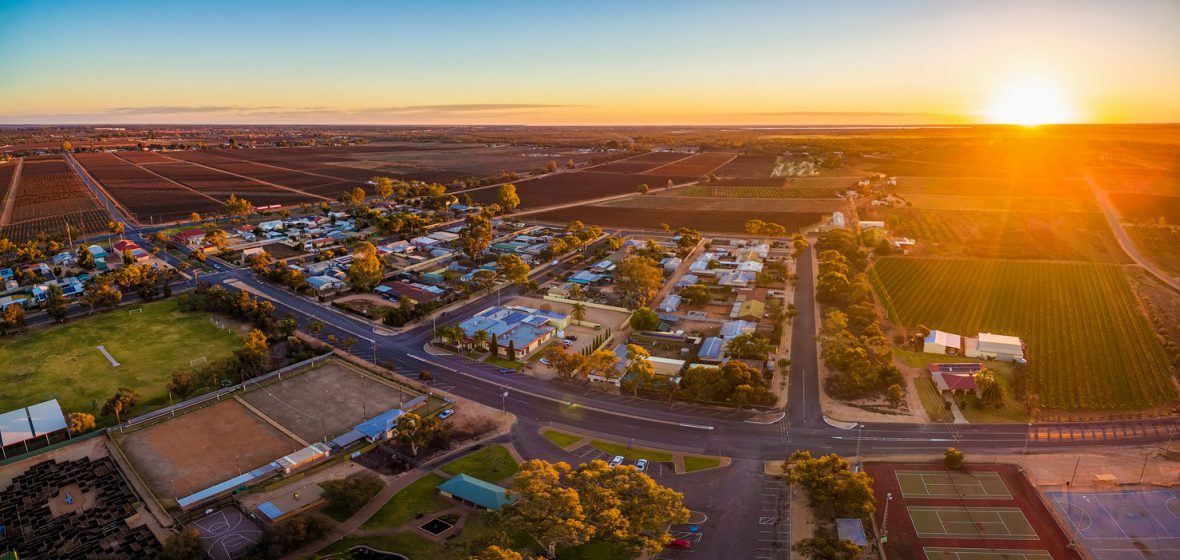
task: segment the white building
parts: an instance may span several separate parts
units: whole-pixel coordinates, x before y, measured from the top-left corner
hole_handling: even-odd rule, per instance
[[[962,345],[962,338],[960,335],[938,330],[934,330],[924,339],[923,352],[932,354],[955,355],[960,353]]]
[[[1023,343],[1018,337],[986,333],[980,333],[978,337],[978,351],[979,357],[996,359],[1002,361],[1009,361],[1024,362]]]
[[[846,227],[846,223],[844,215],[842,212],[837,211],[832,213],[832,226],[838,228],[842,228]]]
[[[859,226],[862,230],[867,229],[885,229],[886,226],[884,221],[877,221],[861,220],[859,222]]]

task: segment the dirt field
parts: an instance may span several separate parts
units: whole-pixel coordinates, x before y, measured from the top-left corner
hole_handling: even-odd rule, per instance
[[[158,497],[165,501],[185,496],[271,462],[300,448],[300,444],[268,424],[234,400],[228,400],[125,435],[120,444],[136,469]]]
[[[687,210],[699,212],[779,212],[826,213],[838,210],[844,210],[849,206],[846,201],[838,199],[814,199],[792,198],[787,199],[741,198],[707,198],[687,196],[639,196],[604,203],[600,206],[650,209],[655,210]],[[677,191],[669,191],[673,194]]]
[[[248,393],[242,396],[244,400],[270,418],[308,442],[321,441],[325,435],[330,439],[347,432],[363,420],[397,407],[403,402],[414,398],[416,394],[404,393],[338,362],[330,362],[315,369]]]

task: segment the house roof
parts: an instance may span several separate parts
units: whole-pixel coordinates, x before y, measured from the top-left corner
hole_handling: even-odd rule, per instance
[[[924,339],[924,343],[929,344],[938,344],[946,347],[959,348],[961,345],[961,341],[962,337],[960,335],[938,330],[932,330],[928,336]]]
[[[404,413],[399,409],[395,408],[387,411],[355,426],[355,430],[363,434],[370,439],[378,439],[382,434],[392,430],[398,419]]]
[[[948,390],[952,391],[965,390],[976,390],[976,385],[973,373],[963,373],[935,372],[931,375],[940,390]]]
[[[516,500],[515,496],[508,498],[507,489],[468,475],[461,473],[437,486],[437,489],[455,497],[491,510],[498,510]]]
[[[1006,353],[1013,353],[1018,354],[1022,353],[1022,345],[1021,341],[1018,337],[994,334],[990,333],[978,333],[979,349],[982,351],[1000,351]]]
[[[724,346],[724,341],[719,337],[709,337],[704,340],[698,353],[698,358],[717,360],[721,358],[721,354]]]
[[[741,303],[738,315],[739,317],[752,316],[760,318],[765,314],[765,304],[759,300],[749,299]]]
[[[866,547],[868,543],[862,520],[857,518],[837,518],[836,521],[838,536],[840,540],[847,540],[852,542],[861,547]]]

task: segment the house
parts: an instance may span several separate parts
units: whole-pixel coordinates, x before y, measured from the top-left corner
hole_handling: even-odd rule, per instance
[[[399,254],[405,254],[413,252],[414,248],[408,241],[401,240],[403,241],[397,241],[383,246],[384,249],[390,253]]]
[[[114,251],[121,255],[126,254],[129,252],[134,260],[141,262],[147,261],[150,257],[150,253],[141,248],[138,244],[128,240],[121,240],[113,245]]]
[[[569,316],[558,313],[517,306],[493,306],[487,308],[458,325],[467,339],[472,339],[481,331],[490,337],[494,337],[498,346],[506,352],[510,344],[515,350],[515,355],[507,357],[514,360],[525,357],[554,336],[558,329],[564,329],[570,322]],[[481,344],[485,349],[490,347],[490,340]]]
[[[353,429],[370,442],[374,442],[386,440],[391,438],[393,430],[396,425],[398,418],[404,414],[402,410],[396,408],[384,412],[355,426]]]
[[[516,495],[509,496],[506,489],[499,486],[468,475],[463,472],[438,485],[437,488],[441,495],[471,505],[488,510],[497,511],[516,500]]]
[[[756,281],[756,273],[751,271],[740,271],[734,270],[723,273],[718,279],[718,285],[732,287],[746,287]]]
[[[832,213],[832,226],[836,228],[846,228],[846,223],[844,215],[842,212],[837,211]]]
[[[260,223],[256,226],[258,230],[265,232],[284,229],[284,224],[282,220],[272,220],[270,221],[265,221]]]
[[[752,323],[742,320],[724,321],[720,330],[720,337],[727,340],[745,334],[753,333],[756,329],[756,325]]]
[[[860,220],[859,225],[860,229],[885,229],[886,226],[884,221]]]
[[[723,339],[719,337],[708,337],[702,343],[698,353],[697,359],[702,362],[717,363],[721,362],[723,358],[723,352],[725,344]]]
[[[443,231],[439,231],[429,234],[427,237],[431,238],[443,243],[448,243],[453,242],[459,239],[459,235]]]
[[[326,275],[321,275],[317,276],[311,276],[305,279],[317,292],[322,292],[344,288],[347,285],[342,281],[334,277]]]
[[[678,290],[698,283],[699,279],[698,275],[692,274],[685,274],[674,284],[674,288]]]
[[[617,268],[617,265],[609,259],[605,259],[594,264],[590,267],[590,271],[597,274],[604,274],[612,272]]]
[[[742,302],[738,311],[734,318],[749,321],[757,321],[765,317],[765,304],[759,300],[749,299]]]
[[[960,335],[938,330],[932,330],[923,341],[923,352],[933,354],[956,355],[960,354],[962,350],[962,338]]]
[[[973,373],[961,372],[944,372],[940,371],[931,373],[931,375],[940,392],[948,393],[953,395],[969,393],[974,393],[977,388]]]
[[[398,297],[396,299],[407,299],[416,304],[430,303],[438,299],[440,294],[426,289],[426,286],[412,284],[407,282],[398,282],[383,283],[382,285],[388,288],[387,293]]]
[[[1019,337],[985,333],[979,333],[978,340],[978,357],[994,359],[1001,361],[1014,361],[1020,363],[1024,363],[1023,344]]]
[[[569,281],[573,283],[585,285],[594,285],[602,282],[605,278],[605,276],[601,274],[597,274],[590,271],[580,271],[569,278]]]
[[[72,266],[75,262],[74,256],[68,252],[62,252],[58,254],[53,256],[51,260],[55,266]]]
[[[440,241],[436,239],[429,237],[424,236],[420,237],[416,237],[410,240],[410,243],[416,247],[427,248],[440,243]]]
[[[199,246],[203,245],[206,231],[194,228],[181,231],[174,235],[174,239],[179,242],[191,246]],[[98,258],[96,254],[96,259]]]
[[[681,296],[674,294],[670,294],[658,305],[658,310],[663,312],[670,313],[677,311],[682,301]]]

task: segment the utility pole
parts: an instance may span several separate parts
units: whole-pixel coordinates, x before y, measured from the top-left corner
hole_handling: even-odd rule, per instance
[[[887,535],[887,523],[889,508],[889,506],[893,498],[892,493],[887,493],[887,499],[883,516],[881,531],[882,538],[885,538]]]
[[[864,423],[860,423],[858,426],[858,431],[856,453],[856,462],[859,472],[859,469],[862,463],[860,454],[861,442]]]
[[[1022,455],[1019,466],[1020,470],[1023,471],[1024,469],[1023,465],[1031,437],[1031,429],[1032,423],[1031,421],[1027,423],[1026,439],[1022,453]]]

